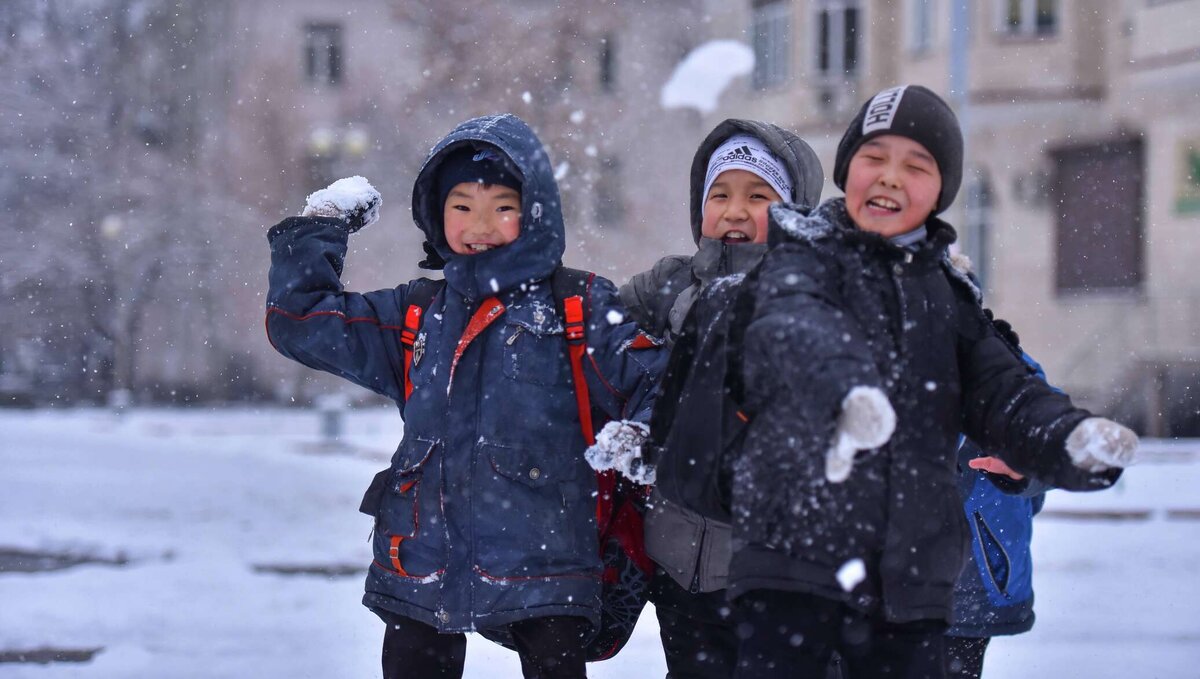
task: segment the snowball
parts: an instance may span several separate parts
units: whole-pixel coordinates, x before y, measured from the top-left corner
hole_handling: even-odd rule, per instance
[[[596,436],[596,442],[585,451],[585,458],[591,467],[597,471],[615,470],[636,483],[650,485],[655,482],[655,466],[646,464],[641,457],[641,446],[648,434],[648,426],[636,422],[614,420],[606,424]]]
[[[703,44],[693,50],[678,64],[660,92],[660,105],[664,108],[693,108],[705,115],[715,109],[720,96],[734,78],[751,73],[755,60],[753,50],[741,42],[730,40],[715,40]]]
[[[836,577],[840,585],[844,591],[849,592],[866,578],[865,564],[861,558],[854,558],[844,563],[837,572]]]
[[[314,214],[324,216],[337,216],[343,218],[361,211],[366,211],[363,217],[364,227],[378,220],[381,195],[369,182],[365,177],[354,176],[337,180],[327,187],[308,195],[303,214]]]
[[[607,322],[611,325],[620,325],[624,320],[623,314],[616,310],[611,310],[607,312],[606,317]]]

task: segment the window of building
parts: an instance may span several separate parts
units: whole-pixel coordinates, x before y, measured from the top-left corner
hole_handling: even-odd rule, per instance
[[[816,69],[821,76],[831,79],[843,79],[854,76],[858,73],[860,13],[858,0],[814,0],[814,23],[816,34],[814,42]]]
[[[305,35],[304,67],[307,81],[319,84],[338,85],[342,79],[342,38],[341,25],[324,23],[311,23],[306,26]]]
[[[1144,158],[1142,142],[1138,139],[1059,149],[1052,153],[1055,165],[1052,194],[1057,208],[1056,269],[1056,290],[1061,293],[1136,291],[1142,283],[1144,270],[1143,223],[1144,204],[1143,199]]]
[[[927,53],[933,49],[936,37],[935,32],[936,0],[909,0],[910,4],[909,19],[910,24],[909,37],[909,46],[912,53],[920,54]]]
[[[595,216],[598,224],[607,227],[617,227],[622,224],[625,216],[625,207],[621,173],[621,163],[618,157],[609,156],[601,159],[599,166],[599,172],[595,185]]]
[[[791,51],[791,3],[787,0],[754,0],[752,11],[752,24],[751,29],[755,61],[752,77],[752,84],[757,89],[766,89],[785,84],[789,76],[789,66]]]
[[[602,91],[606,92],[610,92],[614,91],[616,84],[616,80],[615,47],[614,38],[611,34],[604,37],[601,41],[601,45],[599,59],[599,80]]]
[[[970,259],[981,287],[986,290],[989,282],[991,252],[990,246],[993,218],[993,192],[991,184],[985,172],[981,170],[970,175],[966,185],[964,217],[965,239],[964,252]]]
[[[1024,36],[1043,35],[1054,35],[1058,28],[1058,15],[1059,9],[1057,0],[1002,0],[998,4],[1000,12],[998,29],[1001,33]]]

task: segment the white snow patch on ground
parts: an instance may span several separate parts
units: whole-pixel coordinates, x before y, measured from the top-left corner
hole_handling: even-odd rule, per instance
[[[715,40],[703,44],[694,49],[678,64],[660,92],[660,105],[664,108],[693,108],[705,115],[715,109],[720,96],[735,78],[752,72],[755,60],[753,50],[741,42],[730,40]]]
[[[0,412],[0,547],[68,551],[105,557],[124,553],[128,566],[93,565],[40,573],[0,572],[0,652],[41,647],[105,648],[86,664],[0,664],[0,679],[121,679],[166,676],[187,679],[378,677],[382,623],[359,604],[369,551],[370,519],[356,510],[372,474],[386,466],[403,428],[393,407],[352,410],[343,417],[346,436],[335,446],[320,441],[321,414],[306,410],[131,410],[121,417],[102,410]],[[1200,509],[1200,441],[1146,442],[1142,461],[1111,490],[1089,494],[1049,493],[1045,513],[1035,521],[1034,568],[1038,621],[1032,633],[992,640],[984,675],[990,679],[1026,679],[1033,676],[1115,679],[1194,676],[1200,661],[1200,580],[1192,572],[1200,557],[1200,520],[1184,518]],[[629,645],[614,659],[588,666],[591,679],[665,676],[665,667],[652,606],[648,606]],[[469,679],[521,677],[517,655],[471,634],[464,675]],[[260,564],[360,565],[362,574],[347,576],[287,576],[253,571]],[[1077,518],[1119,511],[1143,519]]]

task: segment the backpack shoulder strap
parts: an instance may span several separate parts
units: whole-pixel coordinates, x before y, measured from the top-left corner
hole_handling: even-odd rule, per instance
[[[552,275],[551,286],[556,306],[564,321],[564,332],[567,343],[580,424],[584,440],[589,446],[595,443],[590,396],[583,370],[583,360],[587,353],[586,326],[590,311],[589,287],[596,274],[590,272],[559,266]]]
[[[405,392],[405,401],[411,396],[412,386],[409,374],[413,362],[414,348],[425,314],[435,297],[445,286],[445,281],[421,277],[412,281],[408,285],[406,299],[407,305],[400,339],[403,349],[403,361]]]

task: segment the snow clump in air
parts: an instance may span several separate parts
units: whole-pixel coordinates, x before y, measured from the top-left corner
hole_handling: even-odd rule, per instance
[[[664,108],[693,108],[705,115],[716,109],[718,99],[734,78],[751,73],[755,62],[753,50],[741,42],[730,40],[716,40],[702,44],[690,52],[675,68],[671,76],[660,91],[660,105]]]
[[[864,561],[860,558],[854,558],[844,563],[837,572],[836,577],[840,585],[844,591],[849,592],[856,586],[864,580],[866,576],[866,571]]]

